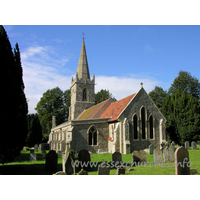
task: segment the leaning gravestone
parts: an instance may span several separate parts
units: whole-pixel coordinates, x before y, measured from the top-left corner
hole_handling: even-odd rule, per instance
[[[155,147],[152,143],[150,146],[149,144],[149,154],[153,154],[154,149],[155,151]]]
[[[109,175],[110,173],[110,166],[105,164],[103,167],[100,163],[100,165],[98,165],[98,175]]]
[[[164,162],[163,161],[162,154],[162,150],[160,149],[155,149],[154,152],[154,162],[155,164],[160,163]]]
[[[191,144],[192,148],[192,150],[196,150],[196,142],[192,142]]]
[[[75,174],[75,169],[74,160],[72,158],[71,153],[63,153],[62,158],[62,164],[63,172],[64,172],[68,175]]]
[[[34,152],[34,148],[31,148],[30,153],[30,161],[36,161],[37,160],[37,156]]]
[[[188,149],[189,149],[189,141],[186,141],[185,144],[185,148]]]
[[[119,152],[114,152],[112,155],[112,160],[114,163],[115,167],[118,167],[116,166],[121,165],[122,159],[121,153]]]
[[[168,148],[170,149],[165,149],[163,150],[164,156],[164,161],[165,163],[170,162],[174,162],[175,161],[174,154],[174,149],[172,148]]]
[[[146,152],[143,150],[139,151],[134,151],[132,155],[133,155],[133,162],[146,162],[147,161],[146,156]]]
[[[79,166],[82,166],[80,167],[86,170],[92,169],[91,168],[91,164],[90,166],[91,160],[90,155],[88,151],[84,149],[83,149],[79,152],[78,156],[79,164]]]
[[[46,154],[46,158],[45,169],[48,171],[53,171],[53,170],[57,171],[58,154],[57,156],[56,151],[52,150],[51,149],[47,155]]]
[[[176,150],[175,155],[175,174],[178,175],[190,175],[190,171],[189,158],[188,150],[187,149],[183,147],[180,147]]]

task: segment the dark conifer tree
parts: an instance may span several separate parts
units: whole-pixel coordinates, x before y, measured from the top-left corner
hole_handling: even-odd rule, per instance
[[[0,102],[1,107],[2,105],[1,114],[1,128],[0,137],[1,135],[0,144],[0,152],[1,160],[12,160],[16,156],[17,156],[25,143],[26,136],[27,132],[26,123],[26,115],[28,111],[27,106],[26,98],[24,92],[24,86],[22,78],[22,71],[20,55],[18,45],[16,45],[15,53],[13,54],[11,46],[6,32],[3,26],[0,26],[0,71],[1,69],[0,78],[1,95]]]

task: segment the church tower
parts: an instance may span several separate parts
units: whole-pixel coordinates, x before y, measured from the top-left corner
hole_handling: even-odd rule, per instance
[[[80,56],[79,59],[77,70],[75,79],[74,80],[72,76],[71,89],[71,99],[70,114],[69,112],[70,119],[68,120],[74,120],[86,109],[87,109],[95,104],[95,94],[94,89],[95,83],[95,79],[94,74],[92,80],[90,79],[90,75],[89,71],[87,58],[84,40],[84,38],[83,38]]]

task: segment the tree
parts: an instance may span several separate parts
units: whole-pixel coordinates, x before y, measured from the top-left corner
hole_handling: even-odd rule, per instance
[[[28,114],[27,116],[27,120],[28,134],[26,140],[26,146],[32,147],[36,144],[40,143],[42,139],[42,128],[40,124],[39,119],[37,114]]]
[[[63,123],[63,122],[67,121],[68,116],[69,112],[68,109],[69,105],[70,93],[68,90],[64,92],[58,87],[55,88],[50,90],[48,90],[45,92],[35,108],[38,114],[38,115],[42,129],[43,141],[47,141],[48,140],[48,136],[51,130],[52,126],[52,116],[56,116],[56,123],[59,124]]]
[[[107,99],[111,98],[115,99],[113,100],[116,101],[115,97],[113,97],[113,95],[108,91],[110,90],[105,90],[101,89],[98,93],[95,94],[95,104],[97,104]]]
[[[24,93],[24,85],[22,77],[23,73],[21,62],[20,53],[19,48],[17,43],[13,54],[11,46],[6,32],[3,26],[0,26],[0,68],[1,66],[0,81],[1,93],[2,95],[0,101],[0,105],[2,105],[2,109],[1,114],[2,115],[1,122],[2,126],[1,129],[0,152],[0,156],[6,161],[10,161],[15,158],[15,156],[19,155],[20,151],[25,144],[27,133],[27,127],[26,116],[28,112],[28,108],[25,94]]]
[[[149,95],[159,109],[161,109],[163,105],[163,101],[166,97],[167,95],[167,91],[164,91],[163,88],[156,86],[155,86],[154,90],[152,90],[149,94]]]
[[[179,74],[179,76],[175,78],[173,83],[169,89],[169,94],[174,94],[176,92],[180,92],[184,91],[188,94],[192,95],[193,96],[199,100],[200,98],[200,84],[198,79],[193,76],[188,72],[184,71],[180,71]]]

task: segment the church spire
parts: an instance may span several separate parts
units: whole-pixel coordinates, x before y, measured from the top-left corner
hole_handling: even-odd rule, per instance
[[[77,69],[78,78],[89,79],[90,79],[90,77],[88,65],[86,52],[84,40],[84,36],[83,38],[81,50],[80,57],[79,56],[79,61]]]

